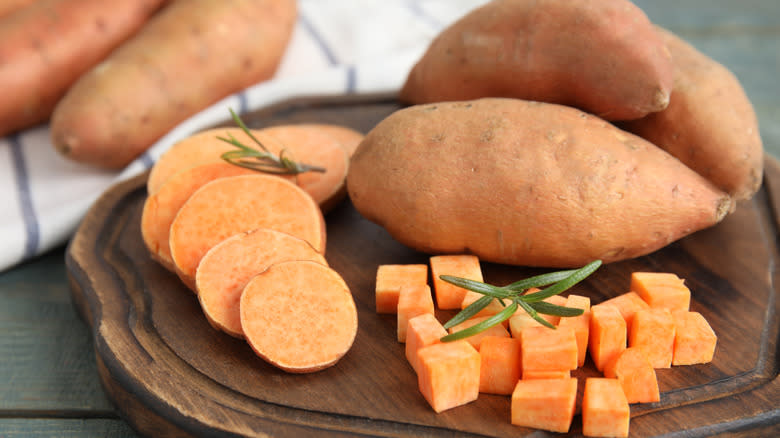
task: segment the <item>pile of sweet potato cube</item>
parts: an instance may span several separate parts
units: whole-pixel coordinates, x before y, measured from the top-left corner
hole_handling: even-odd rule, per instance
[[[588,353],[603,377],[586,377],[581,402],[582,431],[585,436],[628,436],[631,403],[659,402],[660,398],[655,369],[711,362],[718,338],[701,313],[690,311],[691,292],[682,279],[673,273],[635,272],[631,275],[630,291],[592,306],[589,297],[570,293],[566,296],[556,295],[546,300],[554,304],[584,309],[584,314],[574,317],[542,316],[557,328],[546,328],[520,309],[504,323],[461,340],[442,342],[442,337],[482,321],[503,308],[497,300],[470,319],[447,330],[435,315],[435,308],[460,310],[482,296],[440,280],[441,274],[483,281],[479,259],[471,255],[442,255],[429,258],[433,293],[428,281],[428,264],[379,265],[376,278],[376,313],[397,314],[398,341],[405,344],[406,357],[417,375],[420,392],[437,413],[475,401],[480,393],[511,395],[511,421],[514,425],[564,433],[570,429],[577,399],[578,379],[570,373],[584,364]]]

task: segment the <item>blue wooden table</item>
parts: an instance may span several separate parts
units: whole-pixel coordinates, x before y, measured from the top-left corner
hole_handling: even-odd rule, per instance
[[[43,256],[0,274],[0,437],[31,436],[101,436],[124,437],[135,436],[134,431],[120,418],[102,390],[98,376],[90,334],[84,322],[79,319],[73,307],[64,263],[64,248],[60,247]],[[730,68],[742,83],[758,114],[764,145],[768,154],[780,158],[780,0],[636,0],[638,4],[653,21],[677,33],[702,51]]]

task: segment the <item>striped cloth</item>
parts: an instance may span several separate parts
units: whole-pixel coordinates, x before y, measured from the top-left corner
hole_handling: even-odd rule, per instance
[[[278,72],[272,80],[257,84],[217,103],[178,125],[126,168],[119,172],[101,170],[69,161],[59,156],[50,144],[48,127],[44,125],[16,133],[0,140],[0,272],[67,242],[91,204],[113,184],[149,169],[160,155],[176,141],[207,126],[227,120],[228,108],[239,108],[241,112],[251,111],[294,96],[335,95],[397,91],[414,63],[422,54],[433,37],[445,27],[472,9],[483,4],[484,0],[299,0],[299,15],[292,39]]]

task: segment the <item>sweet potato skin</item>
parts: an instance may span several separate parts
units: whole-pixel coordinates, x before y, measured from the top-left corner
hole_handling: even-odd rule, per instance
[[[102,0],[40,0],[24,6],[22,1],[11,2],[0,7],[18,8],[0,22],[0,82],[3,86],[3,97],[0,101],[0,136],[43,122],[48,119],[58,101],[81,75],[110,54],[112,50],[140,29],[149,18],[166,0],[152,0],[109,2]]]
[[[748,199],[753,196],[761,184],[763,173],[763,147],[756,114],[737,77],[724,66],[701,52],[672,32],[659,28],[659,32],[671,53],[675,69],[675,82],[668,107],[664,110],[633,121],[625,122],[621,127],[646,139],[667,151],[737,200]]]
[[[432,43],[424,55],[410,73],[400,95],[402,101],[415,104],[492,97],[511,97],[569,105],[585,110],[609,120],[635,119],[666,107],[673,83],[673,70],[669,54],[647,16],[628,0],[611,0],[595,2],[584,0],[497,0],[473,11],[443,31]]]
[[[489,98],[472,101],[442,103],[409,107],[390,115],[367,134],[352,159],[346,184],[354,206],[364,217],[386,228],[396,240],[414,249],[433,254],[472,253],[484,261],[528,266],[575,267],[598,258],[607,263],[648,254],[690,233],[717,223],[732,209],[731,199],[677,160],[655,146],[596,117],[565,106],[513,99]]]
[[[147,23],[144,29],[111,54],[108,58],[80,78],[56,107],[51,120],[52,143],[59,152],[74,160],[108,168],[122,168],[178,123],[222,98],[253,84],[270,78],[275,72],[290,38],[297,14],[296,2],[292,0],[236,0],[228,2],[205,0],[191,0],[184,2],[173,2]]]

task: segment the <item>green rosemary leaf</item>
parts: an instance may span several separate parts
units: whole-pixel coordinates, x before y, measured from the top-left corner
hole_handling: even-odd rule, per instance
[[[441,275],[439,278],[447,282],[462,288],[497,298],[508,298],[514,295],[512,291],[505,290],[502,288],[481,282],[469,279],[447,275]]]
[[[522,296],[522,300],[528,302],[537,302],[558,294],[570,288],[584,279],[600,267],[602,263],[601,260],[596,260],[579,269],[574,271],[571,275],[553,285],[546,288],[541,291]]]
[[[451,319],[443,325],[446,330],[461,323],[469,319],[477,314],[486,307],[493,301],[493,297],[485,295],[481,297],[471,304],[459,312]]]
[[[552,324],[540,316],[536,310],[528,303],[518,298],[514,301],[521,307],[535,320],[541,324],[547,327],[552,329],[556,329],[556,326]]]
[[[502,288],[514,291],[524,291],[533,287],[539,287],[548,285],[562,280],[573,274],[577,270],[566,270],[564,271],[560,271],[543,274],[517,281],[508,285],[502,287]]]
[[[527,304],[539,313],[564,317],[570,317],[582,315],[584,313],[584,309],[561,306],[542,301],[537,302],[532,302]]]
[[[443,342],[448,342],[466,338],[472,336],[490,328],[491,327],[500,323],[512,316],[518,308],[517,302],[513,301],[510,305],[506,307],[500,312],[474,325],[462,330],[447,335],[439,339]]]

